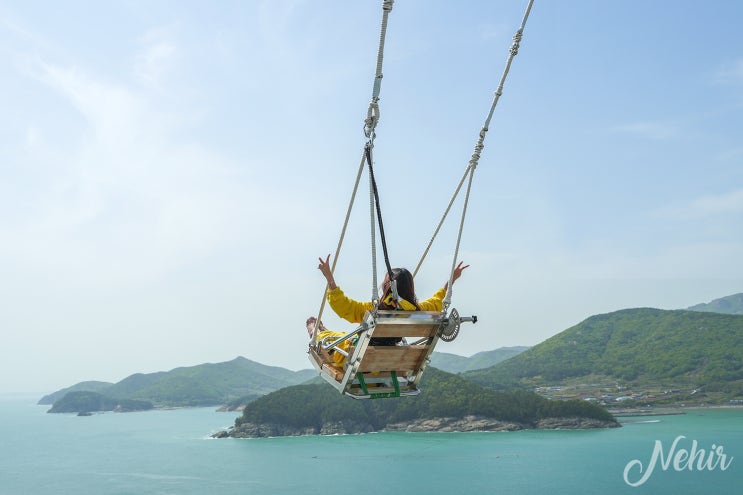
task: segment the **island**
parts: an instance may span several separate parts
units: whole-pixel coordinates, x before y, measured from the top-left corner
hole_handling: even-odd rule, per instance
[[[557,429],[611,428],[620,426],[616,419],[602,406],[579,400],[558,401],[546,399],[533,392],[524,390],[497,391],[478,385],[459,376],[429,367],[421,383],[422,394],[414,397],[368,400],[356,400],[340,395],[335,389],[324,383],[317,383],[287,387],[257,399],[246,405],[241,416],[237,418],[233,427],[215,434],[214,438],[251,438],[285,436],[347,434],[393,431],[421,432],[428,431],[509,431],[534,428]]]
[[[124,399],[117,399],[108,397],[96,392],[78,391],[68,393],[53,404],[52,408],[47,411],[49,413],[77,413],[82,416],[88,415],[93,412],[104,412],[108,411],[121,412],[127,412],[151,410],[154,406],[151,402],[142,400]]]

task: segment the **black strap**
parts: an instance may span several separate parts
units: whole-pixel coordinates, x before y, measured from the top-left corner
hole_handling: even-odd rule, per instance
[[[365,154],[369,169],[370,175],[370,179],[374,196],[377,218],[383,250],[384,259],[389,278],[391,281],[393,278],[393,273],[389,259],[381,212],[378,191],[373,170],[371,150],[371,146],[368,142],[365,147]]]

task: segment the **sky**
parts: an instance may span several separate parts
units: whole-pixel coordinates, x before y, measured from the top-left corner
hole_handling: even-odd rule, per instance
[[[0,10],[0,393],[48,393],[84,380],[118,381],[130,375],[243,357],[295,370],[309,368],[304,320],[319,311],[325,285],[316,260],[335,251],[364,145],[363,123],[372,93],[382,1],[303,0],[54,2],[8,0]],[[536,0],[490,127],[474,181],[458,258],[471,265],[454,287],[452,308],[480,319],[438,350],[466,356],[504,346],[535,345],[593,315],[634,307],[679,309],[743,291],[743,4],[730,0],[660,2],[573,0],[558,2]],[[389,18],[374,160],[392,265],[415,267],[466,166],[503,70],[513,34],[520,25],[527,1],[397,0]],[[373,293],[367,185],[364,177],[334,275],[349,296],[368,301]],[[461,205],[459,200],[415,280],[419,298],[427,298],[449,278]],[[326,309],[322,318],[332,330],[352,329]]]

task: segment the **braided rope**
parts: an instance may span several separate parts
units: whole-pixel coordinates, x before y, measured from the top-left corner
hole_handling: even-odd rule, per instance
[[[340,236],[333,259],[331,269],[331,273],[334,273],[346,232],[360,182],[365,163],[365,153],[362,153],[362,156],[350,200],[348,206]],[[321,320],[326,301],[327,286],[326,286],[316,321],[313,331],[312,344],[316,344],[316,340],[319,324]]]
[[[374,303],[374,307],[376,307],[378,298],[378,289],[376,245],[375,216],[375,196],[374,189],[373,172],[370,166],[368,170],[369,182],[369,194],[370,216],[371,253],[372,271],[372,276],[371,299]],[[369,159],[367,154],[369,149],[365,147],[365,156]]]
[[[531,10],[534,0],[529,1],[520,26],[514,35],[512,44],[509,50],[509,55],[498,87],[494,95],[490,110],[484,124],[478,143],[481,146],[479,150],[476,149],[477,159],[479,159],[479,151],[482,151],[483,142],[496,106],[502,93],[505,82],[510,70],[512,62],[518,52],[527,20]]]
[[[394,0],[383,0],[383,11],[380,32],[376,68],[371,101],[367,112],[367,116],[365,120],[364,131],[365,135],[372,143],[375,137],[375,128],[379,121],[380,115],[378,103],[383,75],[382,70],[384,54],[384,48],[389,14],[394,4]]]
[[[456,245],[454,253],[446,295],[442,303],[445,312],[447,310],[450,304],[453,290],[454,276],[463,230],[473,179],[475,168],[469,168],[469,179],[464,201],[459,228]]]
[[[478,165],[481,154],[484,147],[484,142],[491,120],[500,97],[513,60],[518,53],[523,34],[534,0],[529,1],[520,26],[513,37],[505,67],[483,126],[480,131],[473,153],[469,161],[462,178],[459,183],[416,268],[414,275],[416,274],[423,263],[444,221],[448,215],[452,205],[460,191],[465,179],[469,176],[469,183],[461,218],[452,267],[450,274],[446,297],[444,303],[448,305],[451,299],[454,272],[456,268],[456,264],[471,187],[474,172]]]
[[[389,14],[394,4],[394,0],[383,0],[383,12],[380,33],[380,37],[377,57],[376,72],[371,100],[365,121],[364,132],[367,139],[367,146],[372,147],[375,136],[375,129],[380,117],[378,102],[381,85],[384,48]],[[365,147],[361,160],[338,243],[336,249],[331,268],[331,273],[335,272],[336,265],[345,236],[350,216],[355,200],[366,158],[366,149]],[[373,301],[377,299],[376,250],[374,223],[373,189],[370,193],[372,197],[371,201],[372,215],[371,223],[372,227],[372,239],[373,291]],[[325,307],[327,286],[321,302],[316,322],[313,330],[312,345],[315,345],[320,321]],[[374,187],[370,183],[370,190]]]
[[[375,130],[380,118],[379,97],[383,75],[384,46],[385,42],[389,15],[395,0],[383,0],[383,11],[379,39],[375,76],[373,85],[372,96],[364,123],[364,133],[367,138],[367,142],[364,148],[369,167],[370,211],[371,256],[372,260],[372,295],[371,299],[376,307],[378,300],[378,286],[376,252],[375,209],[376,203],[377,216],[381,216],[379,209],[371,159],[371,154],[376,136]],[[386,247],[382,239],[386,262],[388,265]],[[383,229],[380,217],[380,232],[383,237]]]
[[[417,274],[441,228],[452,207],[469,172],[470,168],[469,165],[465,170],[465,171],[454,192],[435,230],[428,243],[426,248],[417,265],[413,273],[414,278]]]

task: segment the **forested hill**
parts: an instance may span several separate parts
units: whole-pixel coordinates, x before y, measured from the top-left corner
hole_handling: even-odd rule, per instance
[[[743,293],[736,294],[713,300],[709,303],[698,304],[688,308],[688,310],[695,311],[743,315]]]
[[[80,391],[87,392],[99,392],[107,388],[111,387],[114,383],[98,381],[84,381],[42,397],[38,402],[39,405],[50,405],[60,398],[71,392],[76,392]]]
[[[292,371],[278,367],[267,366],[241,357],[227,362],[202,364],[196,366],[176,368],[170,371],[145,374],[140,373],[132,375],[115,384],[108,384],[100,382],[85,382],[43,397],[38,404],[52,404],[70,391],[82,391],[97,392],[107,398],[147,400],[158,406],[208,406],[225,404],[238,397],[262,395],[281,388],[301,383],[316,375],[315,370]]]
[[[743,316],[679,310],[672,311],[644,308],[623,310],[591,317],[518,355],[489,369],[464,373],[465,377],[481,384],[497,388],[519,385],[535,386],[562,383],[569,379],[586,378],[597,375],[631,383],[655,382],[692,384],[694,388],[726,391],[732,394],[743,392]]]
[[[517,346],[515,347],[502,347],[494,350],[479,352],[469,357],[461,356],[454,354],[439,352],[433,352],[431,359],[431,365],[441,370],[453,373],[460,373],[466,371],[488,368],[519,354],[530,348],[525,346]]]
[[[448,430],[464,431],[469,430],[515,429],[539,427],[609,427],[618,425],[612,416],[603,408],[582,400],[560,401],[549,400],[529,391],[498,392],[478,385],[458,376],[429,367],[421,382],[421,394],[415,397],[403,397],[394,399],[356,400],[343,396],[327,384],[312,384],[287,387],[260,398],[247,405],[230,436],[247,437],[367,432],[388,429],[401,429],[417,431]]]
[[[235,407],[241,406],[257,397],[286,386],[299,384],[317,376],[316,371],[309,369],[295,372],[287,369],[260,364],[239,356],[233,361],[177,368],[168,372],[140,373],[134,374],[116,383],[93,381],[82,382],[55,392],[41,398],[38,403],[42,405],[49,405],[71,392],[97,392],[108,398],[148,400],[159,406],[228,405]],[[510,347],[477,353],[470,357],[434,352],[432,359],[433,364],[447,371],[456,372],[489,367],[522,351],[528,347]]]

